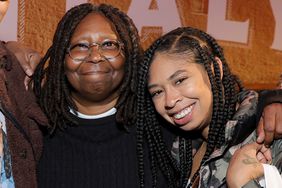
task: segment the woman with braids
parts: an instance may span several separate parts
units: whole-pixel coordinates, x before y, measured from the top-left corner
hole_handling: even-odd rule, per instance
[[[138,164],[136,148],[136,131],[133,125],[136,114],[134,105],[135,99],[137,65],[142,55],[142,50],[140,45],[139,38],[136,28],[128,16],[112,6],[103,4],[96,6],[86,2],[69,10],[63,17],[59,23],[51,46],[37,67],[34,74],[34,90],[41,107],[48,117],[50,124],[50,128],[45,136],[43,154],[38,166],[38,175],[39,187],[68,187],[98,187],[134,188],[139,186],[138,173]],[[148,168],[139,172],[147,174]],[[151,187],[150,183],[142,187]],[[152,182],[148,176],[148,183]],[[167,187],[164,185],[160,184],[161,187]]]
[[[238,79],[231,73],[221,48],[211,36],[202,31],[189,27],[184,27],[173,30],[155,41],[144,54],[144,63],[140,65],[138,77],[138,96],[137,109],[138,113],[137,126],[137,132],[144,140],[138,140],[138,145],[148,148],[153,175],[159,167],[167,178],[170,187],[226,187],[226,173],[230,159],[235,150],[245,144],[254,142],[256,137],[254,129],[256,122],[256,108],[258,97],[257,92],[245,90]],[[178,135],[171,149],[167,147],[161,127],[168,127]],[[262,161],[271,158],[267,154],[261,153],[267,150],[262,144],[257,153],[258,160]],[[274,142],[273,158],[281,158],[281,148]],[[241,187],[248,182],[241,181]],[[281,102],[281,93],[279,98],[277,102]]]

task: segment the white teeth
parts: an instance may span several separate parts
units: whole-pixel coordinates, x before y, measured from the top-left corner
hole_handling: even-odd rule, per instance
[[[187,115],[191,112],[192,108],[192,105],[184,109],[180,112],[174,115],[175,120],[176,119],[180,119]]]

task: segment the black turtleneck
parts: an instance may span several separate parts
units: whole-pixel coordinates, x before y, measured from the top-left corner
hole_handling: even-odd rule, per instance
[[[138,187],[138,163],[136,151],[136,133],[134,129],[129,133],[123,130],[120,130],[115,122],[115,115],[98,119],[83,119],[75,117],[80,126],[72,126],[63,131],[58,131],[51,137],[45,137],[44,144],[43,154],[38,166],[38,174],[39,188],[69,188],[73,187],[94,188],[133,188]],[[146,165],[145,174],[150,175],[148,160],[145,160]],[[146,187],[151,187],[151,178],[147,176],[146,181]],[[165,187],[162,180],[159,187]]]

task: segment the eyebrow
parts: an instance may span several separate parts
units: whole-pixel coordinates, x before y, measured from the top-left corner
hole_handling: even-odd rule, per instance
[[[185,73],[183,72],[187,72],[184,70],[179,70],[177,71],[171,75],[168,79],[168,80],[172,80],[180,74]]]
[[[101,37],[103,42],[106,40],[119,40],[119,37],[117,35],[113,34],[101,34],[100,39]],[[74,41],[75,43],[80,41],[84,41],[84,40],[89,42],[89,39],[92,40],[91,36],[87,35],[86,36],[78,37],[76,37]]]
[[[187,71],[185,70],[179,70],[177,71],[170,76],[169,77],[167,80],[172,80],[180,74],[184,73],[185,72]],[[150,84],[149,86],[148,84],[148,89],[150,89],[158,86],[158,84]]]

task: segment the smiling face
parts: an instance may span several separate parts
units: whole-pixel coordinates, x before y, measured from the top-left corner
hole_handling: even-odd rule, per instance
[[[207,137],[208,133],[208,126],[211,120],[212,112],[212,92],[208,76],[203,66],[199,64],[188,62],[185,58],[174,55],[169,55],[162,53],[157,53],[154,58],[150,68],[149,74],[148,87],[155,107],[158,113],[169,122],[178,127],[186,131],[197,130],[201,130],[204,137]]]
[[[99,105],[100,111],[96,113],[100,113],[113,107],[116,103],[119,93],[119,88],[124,76],[124,70],[125,58],[122,50],[115,58],[108,59],[100,55],[97,46],[93,46],[91,54],[88,58],[83,61],[79,61],[73,60],[67,53],[65,57],[65,73],[69,82],[73,88],[71,92],[72,97],[79,108],[82,106]],[[82,20],[73,33],[71,40],[71,46],[81,44],[89,46],[94,43],[100,44],[106,41],[118,41],[118,37],[111,23],[103,16],[97,13],[91,13]]]
[[[0,22],[1,22],[6,13],[8,9],[9,3],[11,1],[7,0],[4,0],[6,1],[0,1]]]

